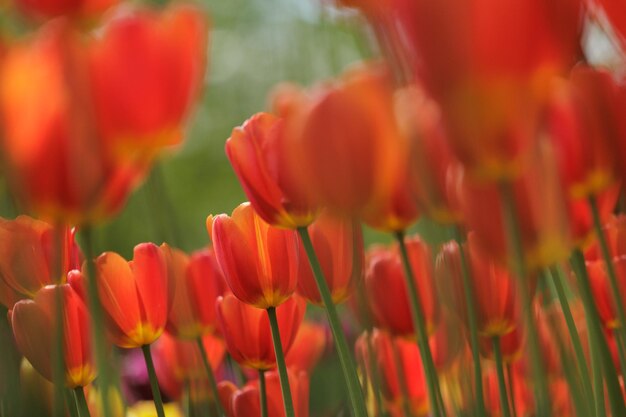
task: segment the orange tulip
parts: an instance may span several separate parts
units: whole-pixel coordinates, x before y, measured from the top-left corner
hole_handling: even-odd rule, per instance
[[[333,301],[336,305],[346,300],[351,295],[354,285],[361,279],[363,260],[363,239],[360,226],[350,219],[334,217],[326,213],[317,219],[308,229],[313,245],[332,296]],[[314,304],[323,305],[304,247],[300,245],[297,293]]]
[[[370,64],[347,71],[340,79],[315,89],[307,96],[290,90],[275,99],[286,113],[286,148],[290,152],[291,170],[299,189],[309,192],[311,200],[345,214],[358,214],[387,204],[406,165],[406,143],[399,133],[393,108],[393,86],[387,71],[379,65]]]
[[[118,2],[116,0],[15,0],[15,4],[20,11],[25,15],[36,20],[43,20],[61,16],[65,16],[76,19],[90,19],[96,17]]]
[[[198,8],[188,5],[172,5],[159,12],[143,9],[131,9],[115,16],[105,23],[99,36],[94,39],[90,46],[89,63],[89,79],[94,98],[95,112],[101,132],[116,157],[132,161],[150,161],[163,146],[178,144],[182,138],[182,128],[202,85],[206,64],[208,24],[204,15]]]
[[[154,349],[155,362],[159,365],[156,369],[159,383],[171,398],[179,398],[182,393],[182,389],[185,382],[201,382],[206,392],[210,390],[200,354],[198,347],[194,342],[179,340],[166,333],[159,340]],[[201,339],[207,353],[207,357],[212,369],[215,373],[222,362],[226,351],[224,341],[212,335],[206,335]]]
[[[381,383],[381,388],[386,401],[399,406],[402,402],[401,377],[407,389],[408,400],[412,414],[419,417],[428,415],[429,408],[425,376],[418,348],[414,342],[405,340],[401,338],[394,338],[384,332],[374,330],[372,341],[377,365],[380,369]],[[394,348],[397,352],[401,369],[399,369],[394,358]]]
[[[620,328],[622,325],[619,321],[616,307],[614,305],[615,296],[612,291],[606,269],[606,264],[601,260],[586,263],[592,292],[598,311],[600,318],[605,326],[610,329]],[[621,294],[617,295],[623,304],[626,300],[626,264],[626,256],[613,258],[613,265],[617,276],[618,284]]]
[[[503,336],[513,331],[516,325],[517,310],[518,306],[516,281],[505,268],[491,261],[480,247],[475,234],[470,232],[467,242],[464,246],[470,267],[472,289],[475,299],[478,332],[485,337]],[[451,242],[444,245],[437,259],[436,267],[437,281],[444,292],[443,299],[447,301],[453,310],[463,321],[467,325],[465,297],[463,291],[459,248],[456,242]]]
[[[96,126],[87,80],[85,51],[79,37],[64,20],[55,20],[42,27],[34,36],[11,46],[0,64],[0,115],[2,132],[0,139],[7,174],[14,191],[24,204],[25,208],[57,223],[77,224],[110,215],[120,209],[128,193],[144,174],[147,167],[143,165],[121,165],[112,160]]]
[[[550,138],[554,144],[563,182],[571,199],[580,199],[595,195],[611,187],[616,182],[615,155],[610,146],[618,132],[616,122],[618,115],[615,98],[617,87],[612,75],[605,71],[600,71],[584,66],[578,66],[573,71],[568,81],[555,82],[549,118],[550,126]]]
[[[234,295],[244,302],[262,309],[278,306],[289,298],[296,288],[298,273],[298,240],[294,231],[282,230],[268,224],[257,214],[249,203],[243,203],[234,210],[231,217],[222,214],[215,217],[209,216],[207,220],[207,228],[213,241],[216,256],[225,278]]]
[[[328,331],[325,326],[306,320],[302,322],[289,351],[285,358],[287,367],[291,369],[303,370],[310,374],[318,363],[331,342],[328,337]]]
[[[128,262],[115,252],[105,252],[96,259],[95,264],[97,276],[96,284],[105,315],[107,328],[112,341],[115,345],[125,348],[139,347],[150,344],[159,338],[165,328],[173,291],[172,283],[168,279],[166,263],[163,255],[158,246],[151,243],[143,243],[135,246],[133,260]],[[85,295],[84,280],[70,278],[69,283],[78,290],[81,295]]]
[[[395,335],[412,335],[414,331],[404,274],[400,256],[397,249],[373,248],[368,255],[368,263],[365,278],[365,289],[372,311],[375,323]],[[410,261],[414,272],[415,279],[423,309],[424,318],[429,334],[433,333],[439,320],[439,304],[436,298],[430,252],[426,244],[417,238],[408,238],[406,243]]]
[[[74,232],[68,228],[59,228],[58,233],[50,224],[25,216],[19,216],[14,220],[8,220],[0,218],[0,283],[0,302],[10,309],[20,298],[31,298],[43,287],[49,284],[62,283],[65,279],[65,274],[71,270],[80,267],[80,251],[74,240]]]
[[[441,111],[438,105],[416,86],[403,89],[398,95],[396,107],[398,114],[400,128],[405,136],[409,138],[410,142],[411,170],[413,191],[419,206],[429,217],[443,224],[457,223],[461,221],[462,216],[459,203],[459,185],[462,168],[447,142]]]
[[[414,57],[414,68],[430,94],[440,103],[450,134],[449,138],[456,154],[463,163],[471,176],[486,179],[512,178],[519,174],[534,144],[535,130],[540,120],[540,111],[545,99],[548,82],[554,74],[566,71],[577,60],[583,10],[581,1],[510,0],[506,2],[487,0],[433,2],[428,0],[399,0],[397,16],[406,34],[409,56]]]
[[[256,113],[241,126],[234,129],[226,143],[226,153],[245,192],[256,212],[267,222],[275,226],[290,228],[295,228],[309,225],[315,217],[317,210],[306,199],[306,193],[295,185],[286,160],[284,121],[276,116],[266,113]]]
[[[35,296],[33,300],[22,300],[15,304],[9,315],[17,345],[22,354],[26,357],[36,370],[52,382],[52,354],[57,326],[56,318],[56,309],[57,291],[60,291],[61,299],[63,303],[63,344],[65,372],[65,384],[70,388],[87,386],[95,377],[95,369],[91,354],[91,340],[88,313],[85,305],[78,294],[67,284],[56,286],[50,285],[42,288]],[[69,275],[80,275],[79,271],[72,271]]]
[[[224,381],[219,384],[219,389],[223,407],[226,411],[228,417],[261,417],[258,380],[255,380],[246,384],[243,388],[239,389],[230,382]],[[295,417],[308,417],[309,413],[309,379],[305,371],[296,372],[288,369],[288,376],[289,384],[293,397]],[[266,372],[266,389],[268,417],[284,417],[285,413],[283,403],[278,372],[274,371]]]
[[[564,188],[554,163],[555,157],[553,148],[545,141],[538,145],[530,165],[524,170],[523,174],[512,183],[514,204],[521,234],[522,245],[526,263],[530,269],[539,268],[565,260],[569,256],[573,240],[572,226]],[[505,262],[508,258],[506,235],[502,212],[502,198],[499,188],[496,184],[477,183],[466,175],[462,182],[461,204],[467,229],[475,231],[476,239],[489,255],[501,262]]]
[[[276,362],[269,321],[266,311],[249,305],[240,301],[233,295],[229,294],[223,297],[219,297],[216,303],[218,321],[221,332],[224,336],[227,349],[234,360],[244,366],[260,370],[274,369]],[[296,336],[299,326],[303,319],[306,305],[302,299],[296,297],[292,297],[276,308],[281,341],[284,352],[288,352]]]
[[[168,265],[169,279],[173,284],[175,289],[166,329],[170,334],[183,339],[195,339],[216,329],[216,316],[214,304],[217,298],[226,292],[226,284],[212,250],[206,249],[196,252],[190,257],[178,249],[171,248],[163,243],[161,250]]]

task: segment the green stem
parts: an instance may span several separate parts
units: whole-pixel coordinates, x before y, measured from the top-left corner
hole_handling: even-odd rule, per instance
[[[576,276],[580,294],[586,314],[589,330],[590,344],[597,349],[596,355],[601,362],[601,368],[606,382],[606,386],[609,398],[609,402],[613,416],[626,416],[626,407],[622,395],[618,377],[614,366],[612,360],[610,351],[602,331],[599,315],[595,306],[587,273],[584,256],[580,249],[576,248],[572,254],[571,263]]]
[[[329,289],[306,227],[301,227],[297,229],[305,250],[307,254],[320,295],[326,309],[327,315],[341,364],[345,381],[348,389],[353,412],[356,417],[367,417],[367,413],[363,393],[359,382],[354,360],[351,354],[344,334],[342,330],[341,323]]]
[[[151,352],[150,345],[143,345],[141,348],[143,353],[147,368],[150,382],[151,389],[156,410],[158,417],[165,417],[163,403],[155,370]]]
[[[267,312],[271,328],[272,337],[275,353],[277,366],[279,374],[280,383],[286,417],[294,417],[295,413],[287,371],[280,335],[275,307],[270,307],[266,310]]]
[[[495,335],[492,339],[494,353],[495,357],[498,382],[499,390],[500,404],[503,417],[510,417],[510,408],[508,400],[507,390],[504,372],[502,356],[500,344],[500,337]]]
[[[53,380],[54,398],[53,417],[61,417],[65,416],[65,398],[64,394],[65,386],[65,369],[64,346],[64,328],[63,323],[65,322],[64,317],[64,307],[62,290],[58,285],[55,289],[55,310],[54,343],[52,352],[53,360]]]
[[[517,279],[517,288],[520,299],[524,323],[527,329],[528,347],[534,384],[534,392],[539,416],[547,417],[551,415],[548,385],[540,354],[539,338],[537,328],[533,318],[531,301],[526,280],[528,276],[525,263],[520,227],[518,221],[512,184],[503,181],[500,185],[500,191],[508,248],[512,252],[514,273]]]
[[[618,329],[615,329],[613,334],[617,345],[618,354],[619,358],[620,365],[623,375],[623,372],[626,368],[626,356],[625,347],[621,337],[620,336]]]
[[[268,413],[266,387],[265,374],[265,370],[258,370],[259,382],[259,395],[260,401],[261,417],[268,417]]]
[[[409,399],[409,393],[407,383],[406,376],[403,365],[397,346],[396,342],[392,337],[391,342],[392,355],[398,381],[399,387],[400,387],[401,401],[404,414],[405,417],[412,417],[413,415],[411,411]]]
[[[77,408],[78,406],[75,395],[74,394],[72,389],[66,388],[65,390],[64,388],[66,410],[67,409],[68,410],[70,417],[81,417]]]
[[[417,343],[422,360],[428,388],[429,403],[432,405],[433,416],[437,417],[445,414],[441,407],[439,398],[441,397],[437,373],[433,362],[432,355],[428,341],[428,335],[423,314],[423,309],[418,289],[415,283],[415,279],[409,259],[404,237],[404,232],[396,232],[395,236],[400,247],[402,263],[405,271],[405,282],[407,286],[407,290],[410,303],[412,320],[415,328]]]
[[[474,294],[471,282],[471,272],[462,242],[462,236],[460,228],[457,225],[454,229],[454,237],[458,247],[461,262],[463,286],[466,304],[466,312],[468,319],[468,325],[470,333],[470,342],[472,353],[474,369],[475,391],[476,401],[478,416],[482,417],[486,416],[484,400],[482,374],[477,326],[477,318]]]
[[[577,362],[581,380],[587,397],[593,399],[593,390],[589,371],[581,340],[574,320],[564,288],[562,280],[562,276],[559,270],[554,266],[549,269],[549,275],[551,276],[555,291],[561,307],[572,343]]]
[[[602,365],[599,359],[598,347],[593,339],[589,339],[589,343],[591,359],[591,364],[594,388],[594,397],[595,413],[597,417],[604,417],[606,414],[605,408],[604,383],[602,373]]]
[[[195,340],[200,351],[201,356],[202,360],[209,382],[210,387],[212,392],[215,405],[220,416],[224,416],[226,415],[223,409],[219,396],[218,388],[216,380],[212,369],[208,359],[208,356],[201,337],[199,337]]]
[[[111,417],[112,415],[109,399],[110,380],[109,369],[110,364],[107,358],[106,349],[108,345],[105,337],[103,311],[98,292],[96,275],[93,268],[94,256],[93,252],[92,231],[90,226],[86,226],[81,229],[81,236],[83,241],[85,257],[85,269],[86,289],[91,321],[92,342],[95,350],[96,364],[98,371],[98,377],[99,391],[101,396],[103,409],[103,417]]]
[[[76,387],[74,390],[76,402],[80,417],[90,417],[90,413],[84,392],[84,387]]]
[[[507,364],[506,370],[506,374],[508,382],[509,398],[511,409],[513,417],[517,417],[516,403],[514,385],[514,380],[512,376],[512,369],[511,364]]]

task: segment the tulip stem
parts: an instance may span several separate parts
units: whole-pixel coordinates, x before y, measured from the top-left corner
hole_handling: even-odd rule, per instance
[[[215,405],[219,416],[226,416],[222,406],[219,398],[219,394],[216,380],[211,366],[208,359],[208,356],[201,337],[199,337],[195,340],[199,349],[204,367],[208,378],[210,387],[212,392]]]
[[[165,417],[164,409],[158,381],[149,344],[141,346],[147,368],[150,382],[151,389],[156,410],[158,417]]]
[[[480,359],[479,342],[477,327],[477,318],[474,294],[471,282],[471,272],[465,252],[461,231],[459,226],[454,227],[454,237],[458,247],[461,264],[463,284],[470,335],[470,341],[474,366],[474,373],[476,397],[478,413],[478,417],[485,417],[486,415],[483,392],[483,387],[481,363]]]
[[[265,370],[258,370],[259,382],[259,393],[260,403],[261,417],[268,417],[267,396],[266,391]]]
[[[493,349],[495,358],[498,382],[499,389],[500,405],[503,417],[510,417],[510,408],[508,399],[507,390],[504,372],[502,355],[499,336],[492,337]]]
[[[299,227],[297,230],[299,234],[310,263],[315,280],[322,300],[326,309],[327,315],[343,371],[344,377],[348,390],[352,407],[353,413],[356,417],[367,417],[367,413],[363,393],[359,382],[353,357],[350,353],[346,339],[342,329],[339,317],[329,289],[306,227]]]
[[[81,236],[83,241],[85,257],[85,272],[88,306],[90,311],[92,339],[96,360],[96,364],[98,371],[98,379],[99,391],[102,401],[103,413],[103,417],[112,417],[111,406],[109,400],[110,379],[108,370],[110,365],[107,359],[106,349],[108,344],[105,337],[104,328],[103,310],[100,300],[98,291],[96,274],[93,268],[94,256],[93,252],[92,231],[90,226],[86,226],[81,229]]]
[[[79,386],[74,389],[75,396],[78,413],[80,417],[90,417],[90,413],[84,392],[84,388]]]
[[[594,348],[596,355],[600,361],[601,367],[606,384],[612,415],[617,416],[626,416],[626,407],[622,395],[618,377],[612,361],[611,354],[609,348],[602,332],[599,315],[594,302],[585,263],[584,255],[578,247],[573,252],[571,259],[571,264],[576,276],[580,294],[586,314],[589,330],[590,343]],[[599,390],[602,387],[595,387]]]
[[[604,262],[606,266],[607,273],[613,296],[613,301],[617,311],[617,315],[620,323],[614,334],[616,339],[618,339],[619,344],[623,345],[626,338],[626,315],[622,300],[622,294],[613,262],[606,238],[603,230],[598,206],[596,197],[592,195],[588,199],[593,218],[594,227],[598,240]],[[626,364],[623,349],[619,349],[621,369],[626,369]]]
[[[517,288],[520,298],[523,321],[527,328],[528,348],[534,381],[534,392],[537,405],[538,415],[546,417],[551,415],[551,410],[548,387],[544,368],[542,362],[540,352],[538,332],[532,313],[532,307],[527,282],[527,273],[522,243],[520,226],[518,222],[513,185],[504,181],[500,186],[500,192],[502,203],[502,208],[507,240],[507,246],[512,255],[513,267],[514,274],[517,279]]]
[[[272,337],[279,374],[280,383],[286,417],[294,417],[295,414],[291,392],[283,350],[275,307],[270,307],[266,310],[267,312],[271,328]]]
[[[604,383],[602,373],[602,366],[598,357],[598,348],[594,340],[590,338],[589,343],[594,389],[595,387],[594,396],[595,415],[598,417],[603,417],[606,415],[604,389]]]
[[[404,276],[411,308],[412,321],[415,327],[417,343],[420,353],[428,386],[428,390],[429,404],[431,404],[433,416],[437,417],[445,415],[445,411],[441,408],[441,395],[438,378],[428,340],[429,340],[423,313],[423,308],[421,302],[419,291],[415,283],[415,277],[409,259],[408,253],[405,242],[405,237],[404,232],[400,231],[395,233],[400,249],[402,262],[405,272]]]
[[[506,367],[506,374],[508,382],[508,392],[511,410],[513,417],[517,417],[517,411],[514,386],[514,381],[512,373],[513,371],[510,362]]]
[[[70,417],[82,417],[79,413],[77,401],[72,389],[67,388],[64,389],[65,399],[65,404]],[[0,413],[1,416],[3,417],[7,414]]]
[[[549,275],[551,276],[555,291],[563,313],[578,364],[580,379],[584,388],[585,393],[588,398],[593,398],[593,390],[590,375],[585,356],[582,344],[569,304],[563,285],[562,278],[559,270],[554,266],[549,269]]]

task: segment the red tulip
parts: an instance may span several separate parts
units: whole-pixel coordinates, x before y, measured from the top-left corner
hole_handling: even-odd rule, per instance
[[[195,342],[178,340],[166,333],[159,340],[154,349],[155,362],[160,366],[156,367],[159,383],[171,398],[179,398],[181,394],[184,383],[192,381],[196,383],[201,382],[206,391],[210,390],[206,373],[198,347]],[[225,355],[225,343],[220,339],[211,335],[205,335],[202,339],[209,363],[214,372],[218,369]]]
[[[579,44],[583,9],[580,1],[511,0],[507,1],[480,0],[435,2],[427,0],[398,0],[397,5],[397,17],[404,30],[409,56],[414,57],[414,68],[430,94],[440,103],[455,153],[463,163],[471,176],[493,180],[514,177],[518,175],[533,147],[549,80],[554,75],[568,70],[579,54]]]
[[[486,337],[501,336],[508,334],[515,329],[518,305],[516,281],[504,267],[498,265],[489,259],[479,246],[475,233],[470,233],[465,248],[466,254],[470,268],[471,280],[470,280],[475,301],[478,331]],[[461,271],[459,249],[457,243],[451,242],[444,245],[442,250],[437,259],[437,281],[442,289],[449,292],[443,294],[443,298],[449,303],[451,308],[460,316],[467,325],[465,297]]]
[[[393,404],[400,404],[402,400],[401,379],[402,377],[407,388],[408,400],[413,416],[427,416],[429,411],[426,380],[418,348],[414,342],[405,340],[401,338],[394,338],[383,332],[375,330],[372,336],[373,348],[375,352],[376,362],[380,370],[381,381],[381,388],[386,400]],[[400,370],[394,358],[394,348],[398,355]]]
[[[57,331],[56,310],[57,291],[59,291],[63,305],[63,341],[65,384],[70,388],[87,386],[95,377],[95,369],[91,354],[91,340],[88,313],[86,307],[78,294],[67,284],[56,286],[50,285],[41,289],[35,296],[33,300],[22,300],[16,303],[9,315],[15,338],[19,349],[38,372],[52,382],[52,353]],[[79,271],[72,271],[69,275],[80,275]]]
[[[398,94],[397,105],[399,124],[405,136],[410,139],[412,169],[411,174],[413,178],[411,184],[420,208],[431,218],[443,224],[457,223],[461,221],[462,216],[459,202],[459,186],[462,168],[449,146],[447,141],[441,113],[439,106],[431,99],[417,85],[403,90]]]
[[[216,256],[225,278],[234,295],[244,302],[262,309],[278,306],[290,297],[296,288],[298,272],[298,240],[294,231],[281,230],[266,223],[253,209],[250,203],[243,203],[234,210],[231,217],[222,214],[215,217],[211,216],[207,219],[207,228],[212,239]]]
[[[314,248],[322,268],[323,273],[335,304],[342,302],[351,295],[354,286],[360,279],[362,274],[363,256],[363,239],[360,226],[350,219],[333,217],[328,214],[322,214],[308,229]],[[297,293],[314,304],[321,305],[322,301],[304,247],[300,245]]]
[[[94,39],[90,46],[89,63],[89,79],[94,98],[95,112],[100,129],[114,155],[126,161],[150,162],[163,146],[178,144],[182,138],[182,128],[202,85],[206,64],[208,24],[204,15],[198,8],[188,5],[172,5],[159,12],[143,9],[132,9],[116,15],[105,24],[99,36]]]
[[[392,249],[374,248],[368,255],[369,259],[365,279],[366,293],[370,303],[375,323],[395,335],[412,335],[414,331],[404,274],[400,256],[396,248]],[[410,261],[413,270],[423,309],[424,318],[429,334],[433,333],[439,320],[439,304],[436,298],[430,252],[426,244],[417,238],[409,238],[406,243]]]
[[[246,384],[243,388],[239,389],[231,383],[225,381],[219,384],[220,395],[223,407],[226,411],[228,417],[261,417],[258,380]],[[295,417],[308,417],[309,413],[309,379],[306,373],[302,371],[296,372],[288,369],[288,376],[289,384],[293,397]],[[279,374],[275,371],[266,372],[266,389],[268,417],[284,417],[285,413],[281,393]]]
[[[584,66],[578,66],[573,71],[568,81],[555,82],[550,112],[550,138],[554,144],[561,177],[571,199],[581,199],[596,195],[602,191],[609,189],[616,182],[615,161],[615,154],[610,146],[618,132],[616,123],[619,116],[615,98],[617,86],[611,74]]]
[[[569,255],[573,241],[572,230],[564,187],[554,165],[555,157],[553,149],[548,143],[542,142],[537,148],[532,161],[523,174],[512,183],[514,204],[520,231],[524,255],[527,266],[531,269],[544,267],[566,259]],[[476,239],[489,255],[504,263],[508,258],[506,234],[502,211],[502,195],[497,184],[479,184],[465,176],[462,186],[461,204],[467,228],[475,232]]]
[[[62,16],[66,16],[75,19],[83,19],[87,20],[96,17],[110,7],[117,3],[117,0],[16,0],[15,4],[20,11],[27,16],[37,20],[42,20]]]
[[[328,337],[327,327],[308,321],[303,321],[296,335],[292,345],[285,359],[287,367],[291,369],[303,370],[310,374],[318,363],[331,342]]]
[[[240,301],[233,295],[229,294],[223,297],[219,297],[216,304],[218,321],[221,332],[224,336],[227,349],[234,360],[244,366],[261,370],[271,369],[275,367],[276,362],[269,321],[266,311],[249,305]],[[293,296],[276,309],[281,341],[284,352],[288,353],[304,316],[305,308],[305,301]]]
[[[134,259],[129,262],[114,252],[105,252],[96,259],[95,264],[97,276],[96,282],[101,303],[105,314],[107,328],[113,344],[125,348],[132,348],[148,345],[158,339],[165,329],[173,291],[172,283],[168,279],[166,263],[163,255],[158,246],[151,243],[142,243],[134,248]],[[70,284],[79,290],[80,295],[85,295],[83,279],[70,279]]]
[[[318,202],[344,214],[359,214],[388,204],[405,168],[406,162],[406,143],[399,133],[393,108],[393,85],[388,73],[381,67],[372,64],[347,71],[340,79],[310,92],[308,96],[290,90],[274,100],[282,104],[286,122],[287,148],[290,153],[291,171],[300,189],[308,192],[312,201]]]
[[[521,416],[533,415],[534,407],[532,388],[529,384],[524,375],[512,368],[510,368],[514,371],[510,372],[510,382],[512,385],[513,399],[509,400],[511,404],[514,403],[516,415]],[[485,396],[485,404],[488,411],[493,417],[500,417],[503,415],[499,398],[499,388],[497,380],[496,369],[492,367],[487,369],[484,374]]]
[[[169,280],[174,283],[175,290],[167,324],[167,331],[178,338],[187,339],[195,339],[216,329],[217,325],[214,305],[217,298],[226,292],[226,284],[212,250],[206,249],[196,252],[189,257],[180,250],[171,248],[164,243],[160,248],[168,265]]]
[[[290,139],[284,137],[286,133],[283,120],[273,115],[266,113],[257,113],[245,122],[242,126],[235,128],[226,143],[226,153],[245,192],[256,212],[268,223],[278,227],[294,228],[306,226],[312,222],[315,217],[317,209],[306,199],[306,193],[295,185],[291,174],[288,169],[287,154],[284,141]]]
[[[619,321],[617,310],[614,304],[614,300],[617,296],[623,304],[626,300],[626,256],[613,258],[613,265],[617,276],[618,284],[621,294],[617,295],[613,294],[609,281],[606,269],[606,265],[602,260],[587,262],[587,268],[592,292],[598,311],[600,318],[605,326],[610,329],[620,328],[622,325]]]
[[[2,131],[0,138],[7,175],[15,193],[22,201],[27,209],[55,222],[73,224],[95,220],[114,213],[121,208],[128,193],[144,174],[147,166],[131,164],[121,165],[111,158],[107,145],[103,143],[93,117],[92,102],[87,81],[85,52],[83,42],[64,20],[55,20],[42,27],[34,36],[11,46],[4,56],[0,68],[0,115]]]
[[[43,286],[63,282],[67,272],[80,267],[80,251],[74,240],[74,232],[68,228],[63,227],[55,231],[54,227],[46,223],[27,216],[19,216],[14,220],[7,220],[0,218],[0,285],[3,289],[0,293],[0,302],[10,309],[20,298],[32,298]]]

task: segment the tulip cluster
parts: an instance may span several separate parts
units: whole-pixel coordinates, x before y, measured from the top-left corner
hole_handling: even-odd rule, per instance
[[[269,93],[268,106],[233,129],[224,150],[247,199],[228,214],[208,214],[205,225],[210,244],[190,254],[174,246],[182,242],[136,244],[131,261],[114,251],[93,254],[91,231],[96,222],[115,215],[164,150],[179,144],[204,80],[208,21],[198,6],[178,3],[156,9],[107,1],[16,0],[15,6],[34,29],[0,42],[0,136],[3,172],[24,216],[0,221],[0,303],[6,307],[10,337],[26,364],[46,379],[54,415],[111,417],[144,412],[145,402],[124,410],[135,399],[153,399],[155,416],[309,417],[315,397],[310,391],[321,361],[338,360],[334,376],[342,390],[341,410],[355,417],[539,416],[626,417],[626,216],[618,206],[626,176],[626,80],[621,72],[593,63],[584,40],[590,27],[612,39],[626,64],[626,7],[607,0],[339,0],[333,6],[368,26],[381,57],[352,65],[339,75],[309,87],[282,82]],[[388,234],[393,243],[367,245],[364,227]],[[422,225],[436,229],[443,238],[435,240]],[[151,394],[136,394],[142,382]],[[74,238],[78,227],[82,251]]]

